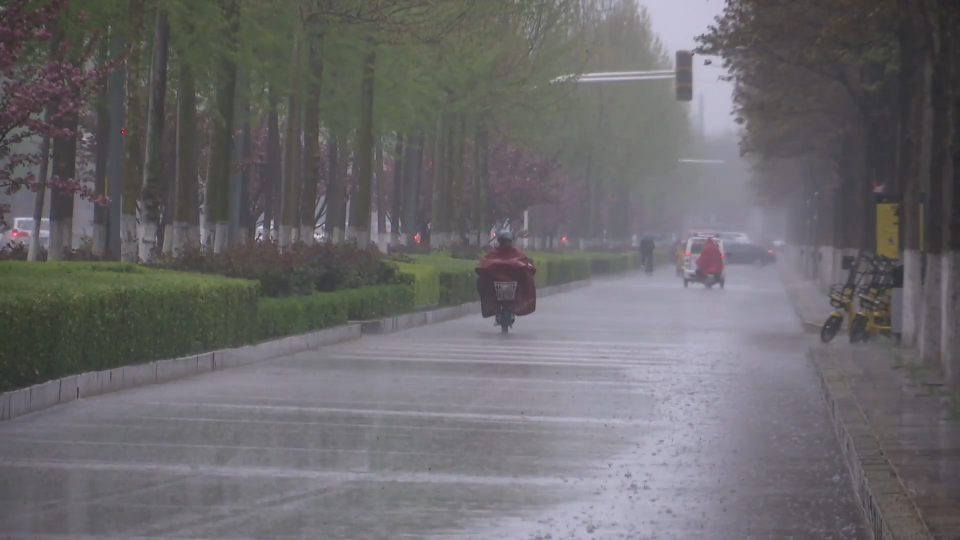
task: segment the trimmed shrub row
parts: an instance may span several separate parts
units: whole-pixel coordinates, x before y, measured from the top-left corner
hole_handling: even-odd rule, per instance
[[[408,284],[397,284],[345,290],[332,293],[315,293],[310,295],[279,298],[261,298],[257,310],[259,338],[263,340],[284,336],[298,334],[344,324],[351,320],[367,320],[392,315],[410,310],[415,304],[414,288]]]
[[[413,280],[402,276],[403,283],[289,297],[262,297],[257,282],[191,273],[152,269],[122,263],[29,263],[5,260],[0,267],[0,392],[25,387],[77,373],[110,369],[130,364],[177,357],[345,324],[350,320],[367,320],[411,310],[415,304]]]
[[[256,283],[219,277],[148,269],[117,263],[30,263],[9,260],[0,265],[0,391],[19,388],[81,372],[115,368],[129,363],[179,357],[191,353],[238,346],[247,343],[250,335],[256,335],[258,290]]]
[[[309,295],[315,292],[332,292],[350,288],[356,288],[395,283],[395,268],[385,262],[378,249],[361,248],[349,243],[335,244],[331,243],[295,244],[282,249],[276,242],[254,242],[227,248],[218,254],[198,246],[187,249],[177,257],[162,256],[150,263],[152,267],[207,274],[256,281],[260,283],[261,295],[269,297],[280,297],[298,295]]]
[[[239,346],[268,339],[327,328],[355,320],[367,320],[403,313],[420,306],[460,304],[477,301],[475,261],[452,258],[444,254],[417,255],[411,262],[392,262],[386,272],[366,262],[343,265],[351,269],[339,275],[357,275],[356,267],[370,268],[366,281],[382,281],[388,274],[392,283],[324,292],[285,296],[264,296],[262,287],[271,282],[279,294],[298,288],[293,279],[274,280],[268,265],[258,265],[249,279],[235,279],[216,274],[237,262],[216,261],[201,274],[106,262],[31,263],[16,261],[0,261],[0,388],[0,392],[24,387],[73,374]],[[540,286],[558,285],[589,278],[593,274],[622,272],[637,267],[638,257],[633,254],[586,253],[532,253],[531,257],[538,268],[537,281]],[[318,274],[311,274],[303,283],[316,283]]]
[[[476,261],[453,256],[449,253],[440,252],[426,255],[416,255],[403,258],[414,262],[394,262],[400,273],[410,275],[414,280],[416,293],[415,300],[417,306],[434,305],[455,305],[478,301],[475,269]],[[627,253],[585,252],[532,252],[528,254],[537,268],[536,281],[538,286],[554,286],[589,279],[594,275],[613,274],[625,272],[639,268],[639,254],[634,252]]]

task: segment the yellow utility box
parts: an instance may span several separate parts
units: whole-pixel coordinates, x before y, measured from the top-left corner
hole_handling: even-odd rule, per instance
[[[898,203],[879,203],[876,207],[876,250],[877,254],[891,259],[899,259],[899,232]]]

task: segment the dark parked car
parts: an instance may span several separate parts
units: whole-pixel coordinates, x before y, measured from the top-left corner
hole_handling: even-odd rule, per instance
[[[744,243],[727,243],[726,248],[725,259],[728,264],[752,264],[765,265],[775,263],[776,259],[774,249],[754,244]]]

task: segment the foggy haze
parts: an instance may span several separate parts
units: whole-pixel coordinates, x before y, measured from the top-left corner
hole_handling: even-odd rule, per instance
[[[706,31],[707,27],[714,22],[714,18],[722,13],[724,2],[720,0],[641,0],[641,4],[645,6],[650,14],[654,31],[658,34],[671,55],[678,50],[692,50],[696,47],[695,38]],[[730,113],[732,104],[731,100],[732,84],[717,79],[725,74],[725,70],[717,66],[721,63],[719,59],[714,59],[714,66],[703,66],[704,58],[696,57],[694,64],[694,90],[695,98],[691,105],[691,119],[696,123],[699,96],[703,96],[705,113],[704,118],[705,131],[709,135],[725,134],[735,130],[736,126]]]

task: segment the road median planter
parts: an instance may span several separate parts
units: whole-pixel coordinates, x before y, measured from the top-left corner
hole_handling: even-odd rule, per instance
[[[0,420],[4,421],[71,401],[252,364],[374,334],[385,334],[442,322],[479,313],[473,262],[446,258],[435,266],[421,262],[400,264],[400,275],[394,284],[279,298],[259,297],[257,282],[111,263],[0,263],[0,308],[18,314],[13,324],[0,329],[0,337],[5,344],[0,359]],[[555,272],[551,282],[582,275],[586,255],[560,255],[548,263]],[[586,278],[539,288],[539,297],[589,286],[589,274]],[[416,304],[424,300],[439,306],[426,310]],[[564,256],[578,261],[572,264],[563,262]],[[540,259],[543,265],[553,254]]]

